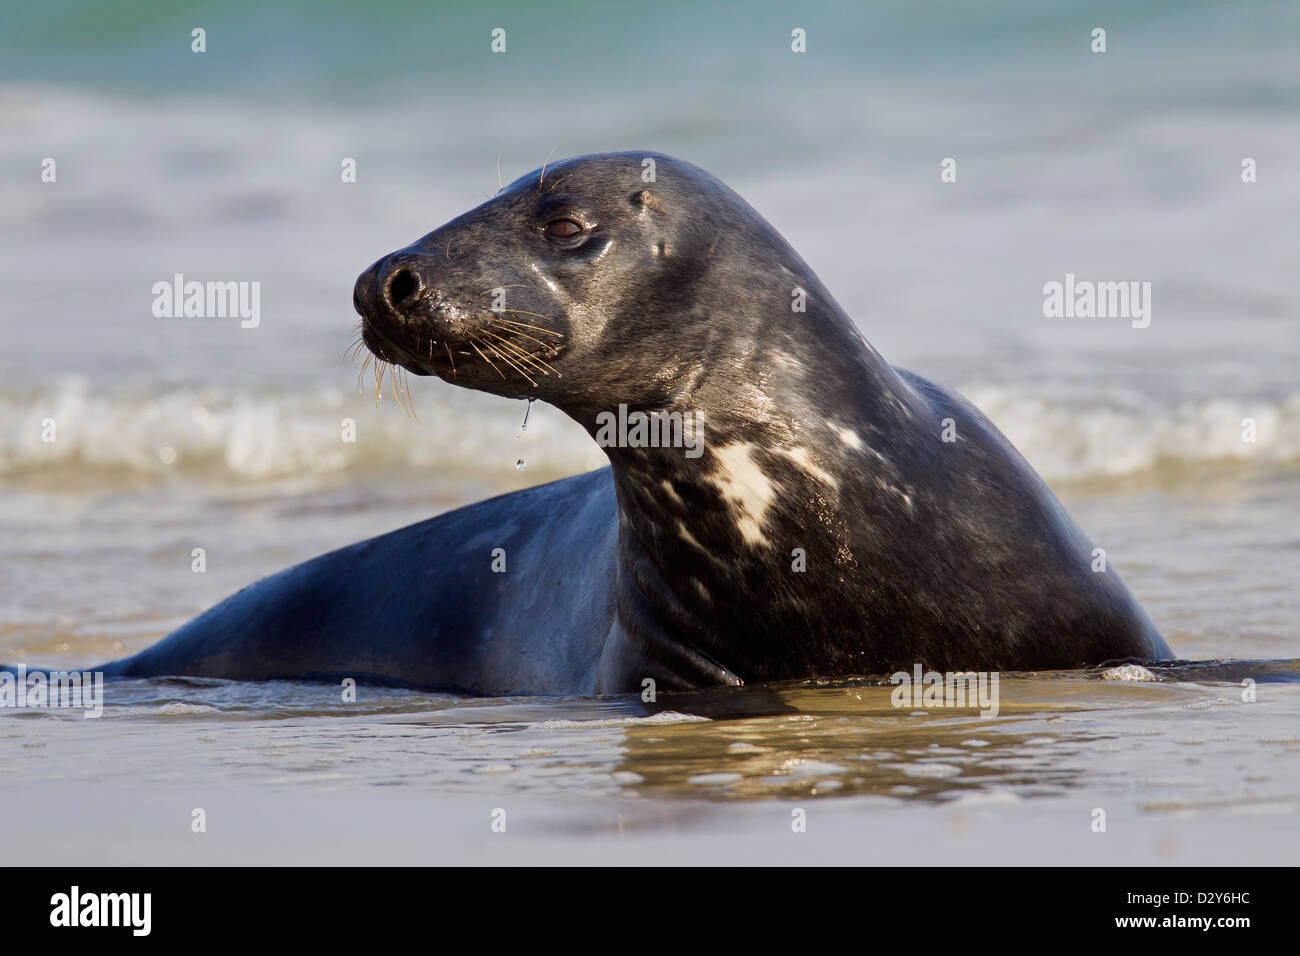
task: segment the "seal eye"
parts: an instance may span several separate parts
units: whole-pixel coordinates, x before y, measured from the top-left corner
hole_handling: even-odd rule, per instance
[[[563,218],[552,221],[545,226],[544,231],[548,237],[556,239],[566,239],[571,238],[584,231],[584,226],[571,219]]]

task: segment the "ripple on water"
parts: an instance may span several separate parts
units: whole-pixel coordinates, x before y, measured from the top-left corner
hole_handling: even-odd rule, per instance
[[[1260,705],[1236,702],[1236,681],[1215,682],[1206,664],[1195,680],[1104,681],[1095,673],[1003,676],[1000,686],[1002,711],[993,721],[972,710],[926,711],[922,720],[892,706],[890,686],[850,681],[664,695],[654,713],[637,698],[475,700],[387,688],[366,688],[364,705],[322,707],[335,688],[286,682],[247,687],[234,682],[142,682],[117,686],[106,704],[107,721],[13,719],[4,724],[5,744],[43,755],[23,772],[64,778],[84,768],[123,768],[144,787],[170,785],[178,774],[200,785],[230,778],[288,786],[413,787],[428,792],[602,796],[614,794],[721,801],[878,798],[920,804],[986,800],[992,805],[1050,797],[1075,801],[1090,791],[1130,793],[1134,809],[1147,813],[1200,813],[1222,808],[1294,801],[1300,778],[1287,755],[1300,744],[1292,729],[1300,718],[1300,685],[1283,680],[1260,686]],[[1195,777],[1187,772],[1190,754],[1197,760]]]

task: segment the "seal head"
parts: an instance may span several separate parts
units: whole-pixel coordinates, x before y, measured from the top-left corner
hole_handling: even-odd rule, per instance
[[[662,407],[693,385],[711,354],[736,352],[737,340],[774,342],[781,330],[755,326],[771,313],[771,294],[784,295],[811,272],[779,234],[721,181],[688,163],[655,153],[623,153],[573,159],[518,179],[493,199],[373,264],[355,283],[354,304],[363,318],[363,341],[379,357],[422,375],[435,374],[453,383],[513,398],[540,398],[575,414],[625,404],[638,408]],[[654,163],[653,182],[645,182],[646,162]]]

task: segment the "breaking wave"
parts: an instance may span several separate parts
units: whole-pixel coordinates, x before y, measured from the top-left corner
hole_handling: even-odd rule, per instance
[[[194,388],[125,386],[97,389],[81,378],[68,378],[24,391],[0,391],[0,476],[37,475],[57,486],[61,477],[117,474],[159,481],[177,475],[200,481],[252,482],[380,469],[470,475],[517,467],[520,460],[540,479],[603,466],[605,457],[585,433],[555,409],[536,404],[522,432],[524,405],[448,388],[417,399],[418,420],[405,416],[389,396],[375,409],[373,396],[322,386],[278,390],[225,386]],[[974,387],[965,394],[996,423],[1047,480],[1069,480],[1132,475],[1164,466],[1217,462],[1247,465],[1300,461],[1300,391],[1282,399],[1217,398],[1163,405],[1107,397],[1094,401],[1049,397],[1026,388]],[[1255,442],[1243,440],[1243,420],[1254,421]],[[348,420],[355,422],[355,441],[344,440]]]

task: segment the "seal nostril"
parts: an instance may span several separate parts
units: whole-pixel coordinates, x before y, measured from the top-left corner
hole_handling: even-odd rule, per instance
[[[400,304],[412,296],[418,290],[418,283],[413,273],[406,269],[398,269],[390,279],[388,286],[388,296],[391,303],[395,306]]]

